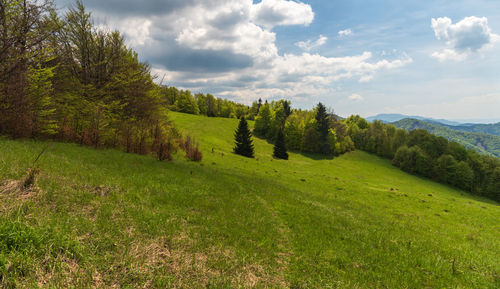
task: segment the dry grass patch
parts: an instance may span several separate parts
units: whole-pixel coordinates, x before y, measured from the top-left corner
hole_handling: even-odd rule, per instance
[[[159,271],[171,277],[170,288],[198,288],[209,287],[220,282],[235,288],[274,288],[287,287],[282,274],[273,274],[273,270],[259,264],[238,264],[238,258],[234,251],[228,248],[219,248],[213,247],[204,252],[194,250],[195,241],[186,234],[182,233],[171,240],[165,238],[138,241],[132,245],[128,253],[130,259],[134,260],[129,271],[146,277],[149,281],[141,285],[142,288],[149,288],[153,286],[151,282]],[[217,268],[217,264],[226,264],[223,270]]]
[[[28,201],[37,197],[41,192],[39,188],[35,185],[24,187],[24,180],[7,180],[0,184],[0,190],[1,212],[11,212],[15,208],[22,205]]]

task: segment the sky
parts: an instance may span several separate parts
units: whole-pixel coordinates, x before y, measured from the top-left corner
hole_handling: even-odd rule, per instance
[[[154,74],[167,85],[189,90],[193,92],[211,93],[217,96],[248,104],[260,98],[266,100],[289,99],[293,107],[309,109],[321,102],[341,116],[359,114],[365,117],[383,113],[397,113],[447,119],[500,121],[500,0],[430,0],[412,1],[390,0],[312,0],[308,1],[266,0],[82,0],[94,17],[95,24],[106,29],[119,29],[124,35],[128,45],[139,53],[141,60],[150,63]],[[55,0],[63,14],[72,2],[68,0]]]

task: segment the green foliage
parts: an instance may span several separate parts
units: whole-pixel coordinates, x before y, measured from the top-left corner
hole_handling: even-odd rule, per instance
[[[317,129],[313,126],[308,126],[310,127],[305,128],[301,146],[301,150],[304,152],[316,153],[320,151],[320,147],[321,137]]]
[[[174,105],[177,111],[185,113],[194,114],[196,115],[200,113],[200,111],[196,102],[196,101],[189,91],[183,91],[185,92],[181,92],[179,96],[175,102]]]
[[[171,159],[170,155],[175,149],[170,144],[177,142],[182,136],[164,133],[171,130],[165,111],[171,105],[177,105],[181,110],[192,113],[199,113],[198,106],[189,92],[168,91],[170,99],[162,99],[161,89],[154,83],[149,65],[140,62],[137,54],[126,46],[123,36],[117,31],[104,31],[95,27],[90,13],[86,11],[82,2],[78,1],[61,16],[57,15],[50,1],[3,1],[1,13],[6,12],[4,2],[8,5],[8,19],[4,18],[0,22],[2,35],[0,63],[0,133],[15,137],[38,138],[53,138],[59,140],[76,142],[95,147],[117,147],[129,152],[144,154],[160,151],[158,159]],[[23,47],[15,47],[20,43],[6,41],[5,37],[13,36],[25,38]]]
[[[51,79],[54,75],[54,71],[55,67],[48,67],[44,68],[40,66],[36,68],[31,68],[28,76],[29,90],[32,97],[32,101],[33,105],[32,110],[32,116],[34,125],[33,134],[36,135],[55,135],[58,131],[59,126],[58,126],[56,118],[56,111],[53,93],[53,89]]]
[[[478,195],[485,196],[495,200],[500,200],[500,191],[493,191],[495,177],[494,173],[500,165],[498,158],[480,155],[473,151],[467,149],[458,143],[452,141],[448,141],[443,137],[434,135],[423,129],[414,129],[408,133],[404,130],[376,121],[370,124],[364,129],[359,129],[360,117],[352,116],[346,120],[347,131],[355,143],[355,147],[384,157],[393,159],[393,164],[408,172],[431,178],[443,183],[451,185]]]
[[[499,123],[489,124],[477,124],[455,125],[449,125],[438,123],[435,124],[457,131],[470,132],[479,133],[490,134],[500,136],[500,121]]]
[[[254,157],[254,149],[251,132],[248,127],[248,124],[244,117],[241,117],[238,127],[235,133],[235,142],[234,153],[247,157],[252,158]]]
[[[330,154],[332,150],[328,143],[329,128],[329,123],[328,116],[326,111],[326,107],[320,102],[316,108],[316,113],[315,117],[316,123],[316,129],[319,136],[318,153],[326,154]]]
[[[207,116],[212,117],[214,117],[218,115],[217,107],[216,104],[216,100],[214,96],[210,94],[207,94],[207,100],[206,104],[207,108]]]
[[[285,125],[284,132],[285,137],[286,141],[286,147],[293,151],[300,151],[303,137],[303,126],[299,118],[296,114],[292,114],[287,120]]]
[[[292,152],[287,162],[272,159],[273,145],[262,139],[254,138],[255,160],[232,154],[234,129],[239,124],[236,119],[214,118],[172,112],[168,115],[175,126],[197,139],[204,157],[200,164],[186,160],[183,155],[174,155],[175,162],[159,162],[150,157],[124,153],[114,149],[95,150],[73,144],[50,142],[53,147],[40,163],[39,194],[21,200],[0,193],[3,212],[0,223],[21,223],[18,230],[37,235],[26,239],[38,242],[39,246],[26,245],[30,252],[25,254],[18,250],[0,253],[0,267],[6,268],[0,286],[20,288],[42,287],[53,288],[119,287],[134,288],[146,285],[151,288],[203,288],[210,287],[235,288],[254,286],[258,288],[378,288],[493,288],[497,288],[498,256],[498,222],[500,215],[498,203],[419,177],[408,174],[391,165],[389,160],[360,151],[353,152],[333,159],[318,159]],[[46,144],[42,142],[4,140],[0,141],[0,184],[9,179],[19,179],[23,170]],[[5,226],[7,234],[19,226]],[[248,121],[250,130],[255,122]]]
[[[278,132],[274,146],[273,152],[273,156],[276,158],[281,159],[288,160],[289,155],[288,155],[286,147],[284,134],[282,129],[281,128]]]
[[[468,149],[472,149],[484,154],[500,157],[500,137],[497,133],[496,128],[500,126],[499,124],[491,125],[477,125],[478,129],[474,129],[472,125],[469,129],[465,127],[448,126],[443,124],[412,119],[404,119],[394,123],[395,126],[410,131],[419,129],[424,130],[436,135],[441,136],[450,141],[456,142]],[[491,135],[485,132],[491,132]]]
[[[261,106],[258,114],[255,120],[254,135],[262,137],[266,137],[270,131],[271,125],[272,116],[270,106],[267,102],[265,104]]]

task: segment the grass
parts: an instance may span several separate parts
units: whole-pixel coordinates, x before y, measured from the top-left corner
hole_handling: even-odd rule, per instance
[[[95,150],[72,144],[54,143],[39,161],[40,175],[34,192],[12,193],[5,189],[12,180],[21,180],[36,155],[47,144],[42,142],[0,140],[0,233],[0,287],[80,287],[211,288],[491,288],[500,288],[500,208],[498,204],[400,171],[385,160],[363,152],[355,152],[330,160],[291,153],[289,162],[272,159],[272,145],[255,138],[256,159],[243,158],[232,154],[233,136],[238,120],[202,117],[171,112],[173,122],[198,140],[205,159],[200,163],[189,162],[179,155],[172,163],[154,161],[152,157],[127,154],[114,150]]]

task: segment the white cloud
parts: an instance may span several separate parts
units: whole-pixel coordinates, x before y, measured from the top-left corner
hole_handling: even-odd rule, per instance
[[[302,41],[295,43],[295,45],[307,51],[309,51],[314,48],[322,46],[326,43],[328,39],[326,36],[320,35],[318,39],[314,41],[309,40],[305,41]]]
[[[440,52],[435,52],[431,55],[440,61],[450,60],[459,61],[466,59],[468,55],[482,50],[492,46],[499,38],[499,36],[493,33],[488,25],[488,21],[486,17],[480,18],[473,16],[462,19],[462,20],[453,25],[450,18],[444,17],[431,20],[431,25],[437,39],[445,42],[448,48],[444,49]]]
[[[466,59],[468,54],[464,53],[460,53],[454,50],[450,49],[444,49],[441,51],[437,51],[433,53],[432,52],[432,57],[437,58],[440,62],[444,62],[449,60],[454,61],[462,61]]]
[[[314,18],[314,13],[310,5],[300,2],[280,0],[263,0],[259,3],[251,6],[250,15],[253,22],[259,25],[261,25],[269,29],[275,26],[284,25],[307,25],[311,24]]]
[[[353,94],[349,96],[348,95],[348,100],[353,101],[363,101],[364,99],[364,97],[358,94]]]
[[[143,45],[147,42],[150,37],[150,27],[153,23],[149,20],[137,18],[131,18],[133,19],[128,19],[120,21],[118,25],[120,29],[126,36],[126,40],[128,45],[134,46],[138,46]]]
[[[271,28],[277,25],[309,25],[314,17],[311,6],[300,2],[280,0],[265,0],[256,4],[249,0],[188,1],[170,0],[176,8],[149,14],[150,7],[146,7],[149,11],[138,12],[133,16],[126,11],[119,15],[110,14],[108,10],[99,11],[99,2],[95,0],[94,15],[105,16],[109,27],[116,28],[124,32],[129,44],[138,51],[141,58],[148,61],[153,67],[153,72],[161,76],[166,75],[163,83],[190,90],[209,92],[248,103],[257,98],[285,97],[294,100],[302,100],[307,97],[333,95],[337,86],[336,82],[345,79],[352,79],[362,82],[371,81],[379,71],[395,69],[411,62],[411,58],[405,55],[395,59],[375,58],[369,51],[358,55],[339,57],[326,57],[309,51],[326,43],[327,37],[320,35],[318,39],[306,41],[297,45],[306,51],[301,54],[279,54],[276,42],[276,34]],[[121,0],[128,3],[133,0]]]
[[[346,30],[342,30],[338,32],[338,36],[341,37],[349,36],[353,34],[352,30],[350,29],[344,29]]]
[[[423,115],[435,118],[460,119],[472,119],[480,117],[486,119],[499,119],[498,108],[500,105],[500,93],[490,93],[486,94],[472,95],[463,97],[450,101],[432,103],[416,104],[394,107],[387,107],[382,110],[382,112],[392,113],[396,111],[403,114],[412,115]],[[447,108],[444,111],[443,108]]]

